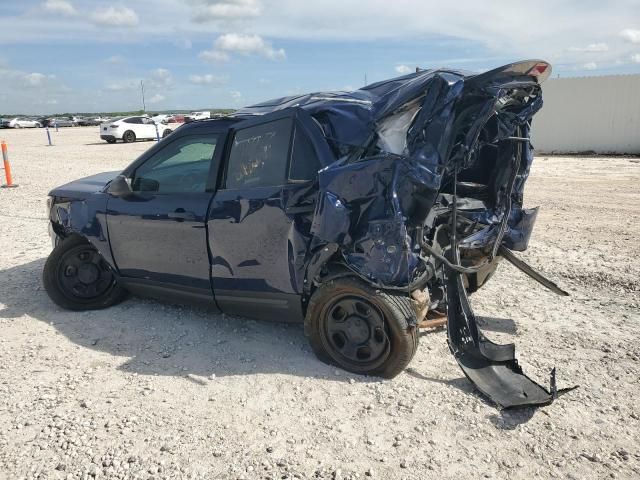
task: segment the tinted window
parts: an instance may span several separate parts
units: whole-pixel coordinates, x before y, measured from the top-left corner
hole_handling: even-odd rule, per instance
[[[292,157],[289,174],[289,180],[294,181],[314,180],[320,167],[320,163],[315,151],[309,139],[302,129],[296,127],[292,151]]]
[[[142,124],[142,118],[140,117],[131,117],[133,118],[126,119],[125,118],[124,123],[137,124]]]
[[[157,152],[136,170],[132,184],[134,191],[140,192],[144,191],[162,193],[204,192],[218,136],[208,133],[207,135],[193,135],[182,137],[168,144],[164,148]]]
[[[292,126],[291,118],[286,118],[236,131],[229,156],[226,180],[226,188],[271,186],[286,184],[286,175]]]

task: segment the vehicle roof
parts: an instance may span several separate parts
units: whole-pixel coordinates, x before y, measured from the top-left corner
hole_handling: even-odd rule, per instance
[[[192,130],[203,131],[218,131],[228,129],[231,125],[240,121],[245,120],[244,118],[238,118],[231,116],[226,117],[198,120],[183,124],[180,128],[181,133]]]

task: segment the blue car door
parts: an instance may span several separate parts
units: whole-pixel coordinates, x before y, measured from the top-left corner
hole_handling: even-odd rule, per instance
[[[212,253],[212,282],[218,306],[225,312],[282,321],[297,321],[302,320],[301,297],[305,257],[309,242],[309,234],[317,189],[315,183],[319,166],[318,158],[303,129],[298,127],[295,111],[283,111],[235,124],[229,134],[224,156],[224,174],[210,208],[208,223],[210,248]]]
[[[132,291],[143,290],[146,295],[154,294],[189,297],[189,300],[203,300],[208,303],[214,303],[210,282],[210,264],[208,252],[206,226],[207,211],[212,197],[218,170],[220,154],[218,143],[224,143],[225,134],[212,132],[202,128],[190,128],[183,132],[175,133],[162,142],[140,162],[136,162],[129,172],[124,172],[130,179],[134,195],[126,198],[110,197],[107,204],[107,221],[110,244],[116,266],[124,284]]]

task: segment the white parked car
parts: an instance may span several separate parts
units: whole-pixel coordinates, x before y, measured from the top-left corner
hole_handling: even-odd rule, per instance
[[[211,112],[209,111],[202,111],[198,112],[191,112],[188,116],[191,121],[209,119],[211,118]]]
[[[10,120],[8,124],[9,128],[41,128],[42,124],[37,121],[23,118],[15,118]]]
[[[165,122],[171,115],[167,114],[158,114],[153,116],[152,115],[151,119],[158,124]]]
[[[114,143],[118,140],[129,143],[144,139],[147,140],[152,139],[156,139],[158,135],[163,138],[170,134],[173,130],[171,126],[160,124],[156,124],[152,119],[147,116],[132,116],[130,117],[116,118],[100,125],[100,138],[110,143]]]

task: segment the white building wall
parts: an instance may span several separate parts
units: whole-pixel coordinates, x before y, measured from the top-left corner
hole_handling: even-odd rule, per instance
[[[640,75],[617,75],[590,77],[550,79],[543,84],[544,107],[533,119],[531,137],[534,146],[539,153],[568,153],[587,152],[625,154],[640,154]]]

